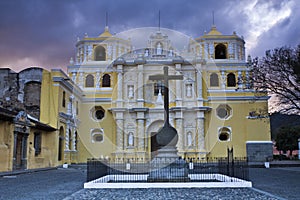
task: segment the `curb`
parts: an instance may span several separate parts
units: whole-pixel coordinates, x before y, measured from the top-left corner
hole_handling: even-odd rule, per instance
[[[0,177],[11,176],[23,174],[38,172],[42,171],[46,171],[58,169],[58,167],[50,167],[48,168],[44,168],[30,169],[20,170],[12,171],[4,172],[0,172]]]

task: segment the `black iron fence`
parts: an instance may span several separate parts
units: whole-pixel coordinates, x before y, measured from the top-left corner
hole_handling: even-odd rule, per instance
[[[109,175],[132,175],[125,177],[130,177],[127,181],[133,181],[131,180],[139,181],[139,175],[148,175],[155,170],[159,168],[167,167],[170,163],[170,161],[164,160],[155,160],[155,167],[152,161],[142,161],[133,159],[121,160],[114,160],[96,159],[92,158],[87,160],[87,181],[95,180],[95,179]],[[203,159],[185,159],[186,167],[189,175],[203,174],[207,175],[212,174],[220,174],[245,180],[249,180],[249,170],[248,165],[247,158],[234,158],[229,156],[224,158],[212,158],[201,160]],[[177,168],[170,168],[170,170],[178,170],[178,172],[183,169]]]

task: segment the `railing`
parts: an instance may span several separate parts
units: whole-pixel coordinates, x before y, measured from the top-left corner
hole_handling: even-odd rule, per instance
[[[92,158],[87,160],[87,181],[91,181],[108,175],[131,175],[129,179],[124,181],[132,182],[134,180],[139,181],[138,175],[149,175],[153,171],[157,170],[157,165],[161,166],[161,168],[166,167],[170,164],[164,160],[160,161],[156,159],[154,168],[153,161],[144,162],[142,163],[138,160],[133,159],[124,161],[125,160],[118,161],[114,160],[96,159]],[[189,176],[196,176],[203,175],[207,176],[211,175],[220,174],[245,180],[249,180],[249,172],[248,163],[246,158],[212,158],[203,160],[193,159],[185,160],[186,166]],[[178,174],[182,172],[182,168],[171,168],[170,170],[175,170],[175,175],[178,169]]]

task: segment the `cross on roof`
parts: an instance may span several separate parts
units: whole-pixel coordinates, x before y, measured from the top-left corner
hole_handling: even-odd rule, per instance
[[[164,108],[165,112],[164,115],[165,121],[164,126],[169,126],[169,80],[183,80],[183,75],[169,75],[168,72],[168,66],[164,66],[164,74],[155,75],[149,76],[149,80],[163,80],[164,82]]]

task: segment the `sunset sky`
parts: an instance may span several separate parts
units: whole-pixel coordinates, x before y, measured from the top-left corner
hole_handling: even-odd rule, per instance
[[[286,45],[295,46],[300,43],[300,3],[296,0],[211,0],[207,1],[197,0],[80,0],[0,0],[0,67],[8,67],[16,71],[32,66],[40,66],[44,68],[59,68],[66,69],[70,58],[75,55],[75,44],[78,37],[82,38],[86,32],[91,37],[96,37],[102,32],[105,26],[105,13],[108,13],[108,23],[111,33],[118,33],[132,29],[137,28],[158,26],[158,15],[159,9],[161,14],[161,27],[176,30],[194,38],[201,36],[205,31],[209,31],[213,22],[212,14],[214,10],[214,19],[218,30],[224,34],[232,34],[234,30],[239,36],[243,36],[246,42],[246,52],[252,56],[263,56],[266,50]]]

